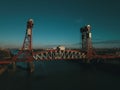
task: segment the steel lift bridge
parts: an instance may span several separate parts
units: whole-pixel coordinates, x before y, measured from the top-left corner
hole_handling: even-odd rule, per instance
[[[13,68],[15,69],[17,61],[18,62],[27,62],[30,68],[31,73],[32,72],[34,68],[34,66],[33,61],[40,60],[70,60],[81,59],[86,58],[86,57],[85,53],[80,52],[80,50],[61,50],[60,48],[54,49],[56,50],[50,49],[52,50],[46,50],[37,52],[33,52],[32,43],[32,29],[34,24],[33,19],[29,19],[27,22],[27,26],[24,40],[21,50],[15,55],[12,58],[8,59],[0,60],[0,64],[13,64]]]
[[[67,49],[61,50],[60,48],[54,49],[56,50],[50,49],[52,50],[47,50],[36,52],[33,51],[32,44],[32,29],[34,24],[33,19],[29,19],[27,22],[27,25],[24,41],[21,49],[16,55],[9,59],[0,60],[0,64],[13,64],[13,66],[14,70],[16,66],[16,62],[27,62],[29,67],[30,67],[30,72],[34,71],[34,66],[33,61],[40,60],[79,60],[84,61],[84,60],[89,62],[89,61],[93,59],[96,60],[99,58],[107,59],[112,58],[120,58],[120,55],[119,57],[115,56],[107,55],[100,56],[102,55],[96,55],[95,50],[94,52],[92,47],[91,32],[91,26],[89,25],[85,26],[80,29],[80,31],[82,35],[82,49],[80,50],[65,50]]]

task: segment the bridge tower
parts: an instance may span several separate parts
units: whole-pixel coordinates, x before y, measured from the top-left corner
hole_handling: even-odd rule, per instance
[[[92,58],[93,53],[92,50],[92,46],[91,33],[91,27],[92,26],[89,25],[85,26],[81,28],[80,27],[80,31],[82,35],[81,39],[82,37],[82,50],[87,53],[87,58],[90,58],[88,59]]]
[[[32,53],[32,32],[33,24],[33,20],[31,19],[29,19],[27,23],[27,27],[24,40],[23,45],[21,50],[24,51],[22,50],[28,51]]]
[[[17,60],[19,60],[18,57],[22,59],[20,60],[25,60],[23,61],[28,63],[28,68],[30,71],[31,72],[35,71],[34,70],[33,58],[33,54],[32,43],[32,33],[33,23],[33,19],[29,19],[27,22],[27,27],[24,40],[21,50],[19,51],[17,55],[14,56],[12,60],[13,60],[14,64],[13,62],[14,67],[13,65],[14,68],[16,66],[14,65]]]

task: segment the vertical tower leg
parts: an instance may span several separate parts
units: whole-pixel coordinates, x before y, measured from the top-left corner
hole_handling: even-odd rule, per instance
[[[16,66],[15,63],[16,62],[17,62],[18,57],[20,57],[19,61],[21,58],[21,62],[26,62],[27,60],[28,64],[28,67],[31,73],[32,72],[34,71],[34,66],[33,59],[34,61],[33,56],[33,55],[32,51],[33,53],[32,48],[32,35],[33,21],[32,19],[29,19],[27,23],[27,27],[24,40],[23,45],[21,51],[17,52],[19,53],[13,57],[13,66],[14,70]]]
[[[34,62],[27,62],[28,68],[28,72],[30,72],[30,73],[34,72]]]
[[[86,54],[87,56],[87,62],[89,62],[92,58],[93,54],[92,47],[91,34],[91,27],[92,26],[88,25],[84,27],[83,26],[80,30],[82,35],[82,50],[88,54]]]
[[[13,68],[12,66],[14,72],[15,70],[16,72],[16,63],[14,61],[12,64]]]

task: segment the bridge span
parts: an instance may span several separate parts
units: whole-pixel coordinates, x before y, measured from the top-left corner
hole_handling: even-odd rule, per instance
[[[37,52],[38,53],[34,52],[33,54],[33,58],[36,60],[68,60],[81,59],[85,59],[86,58],[86,54],[82,52],[81,52],[78,50],[45,50],[47,51]]]

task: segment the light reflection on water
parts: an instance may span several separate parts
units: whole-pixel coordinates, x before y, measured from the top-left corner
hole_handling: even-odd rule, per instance
[[[11,72],[9,71],[0,76],[0,82],[1,88],[0,90],[40,90],[49,90],[47,89],[54,90],[86,90],[90,89],[99,90],[104,90],[108,89],[111,90],[120,88],[119,86],[120,80],[120,66],[111,65],[107,64],[96,65],[86,64],[81,64],[78,62],[70,61],[66,61],[60,60],[58,61],[38,61],[34,62],[35,66],[35,71],[32,73],[31,74],[27,72],[26,67],[27,69],[27,64],[25,63],[19,63],[17,64],[18,68],[17,68],[16,72]]]

